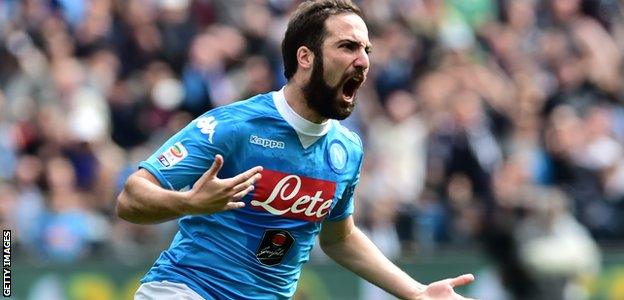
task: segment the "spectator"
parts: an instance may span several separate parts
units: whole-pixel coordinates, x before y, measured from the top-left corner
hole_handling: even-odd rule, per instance
[[[366,206],[358,221],[366,224],[386,252],[409,258],[419,250],[458,245],[475,245],[481,240],[500,266],[508,288],[522,296],[513,280],[531,285],[531,277],[514,238],[510,225],[520,224],[516,211],[515,186],[528,186],[526,190],[561,190],[570,201],[568,210],[560,210],[561,222],[569,225],[569,213],[600,242],[624,241],[624,154],[624,117],[621,54],[624,47],[624,20],[619,0],[524,0],[436,1],[364,1],[359,1],[369,24],[372,44],[370,84],[360,89],[358,109],[346,123],[363,136],[368,155],[362,174],[361,206]],[[208,110],[248,95],[276,89],[284,83],[278,43],[285,28],[285,17],[300,1],[140,0],[40,1],[0,1],[0,172],[2,221],[21,233],[16,241],[32,259],[77,260],[111,248],[123,258],[166,240],[156,231],[122,223],[110,214],[117,189],[144,149],[160,143],[190,119]],[[536,218],[553,209],[523,207]],[[58,248],[57,241],[75,237],[71,247]],[[43,174],[54,174],[66,181],[50,178]]]

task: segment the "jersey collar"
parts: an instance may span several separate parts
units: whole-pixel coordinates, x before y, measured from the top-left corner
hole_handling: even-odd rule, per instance
[[[303,147],[307,148],[327,133],[330,129],[332,124],[332,120],[327,120],[324,122],[319,124],[311,122],[297,114],[287,102],[284,95],[284,87],[278,91],[273,92],[273,101],[279,113],[289,125],[293,127],[298,135]]]

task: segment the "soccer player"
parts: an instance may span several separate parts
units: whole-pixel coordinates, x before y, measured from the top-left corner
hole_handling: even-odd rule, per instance
[[[288,299],[294,295],[302,266],[307,261],[317,235],[325,253],[341,265],[392,294],[404,299],[465,299],[454,292],[453,287],[471,282],[474,278],[469,274],[424,285],[417,282],[387,259],[353,223],[353,192],[358,181],[363,158],[363,146],[358,136],[340,125],[338,121],[350,115],[356,103],[356,95],[368,72],[370,45],[366,26],[357,7],[348,0],[322,0],[302,3],[290,19],[282,46],[287,85],[279,91],[258,95],[246,100],[211,110],[190,123],[141,164],[139,170],[130,176],[118,198],[117,211],[120,217],[133,223],[157,223],[179,217],[179,229],[169,249],[163,252],[142,280],[134,299]]]

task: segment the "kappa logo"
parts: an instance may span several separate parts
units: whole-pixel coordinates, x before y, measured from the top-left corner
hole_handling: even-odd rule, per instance
[[[177,142],[162,153],[156,158],[163,167],[168,168],[173,166],[181,161],[188,156],[188,151],[181,142]]]
[[[266,148],[275,148],[284,149],[285,145],[285,143],[281,141],[271,140],[272,139],[261,138],[255,135],[251,135],[249,141],[252,145],[253,144],[259,145]]]
[[[199,128],[201,132],[202,133],[208,135],[208,139],[210,143],[213,143],[213,136],[215,132],[216,126],[218,125],[218,121],[213,116],[209,116],[207,117],[203,117],[198,119],[196,124],[197,128]]]

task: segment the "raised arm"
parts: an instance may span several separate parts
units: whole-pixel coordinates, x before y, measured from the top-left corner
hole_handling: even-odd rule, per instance
[[[216,176],[223,165],[223,159],[221,155],[216,155],[212,166],[196,181],[191,189],[187,191],[174,191],[163,188],[155,177],[145,169],[141,169],[132,174],[127,180],[122,191],[118,197],[116,210],[119,217],[130,222],[142,224],[158,223],[177,218],[184,215],[199,214],[210,214],[222,211],[244,207],[244,203],[240,201],[246,194],[253,190],[254,184],[260,177],[261,166],[257,166],[231,178],[221,179]]]
[[[474,279],[472,275],[467,274],[450,279],[441,280],[428,285],[424,285],[416,281],[385,257],[380,251],[354,224],[352,215],[341,221],[324,221],[320,237],[320,241],[323,251],[336,262],[359,276],[401,299],[436,300],[456,300],[467,299],[454,292],[453,287],[470,283]]]

